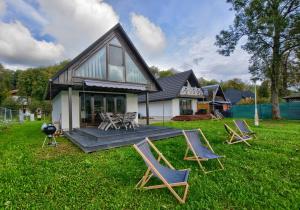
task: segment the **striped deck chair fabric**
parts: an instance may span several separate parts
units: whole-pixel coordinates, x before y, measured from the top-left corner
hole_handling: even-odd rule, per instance
[[[234,120],[233,119],[234,123],[239,131],[242,135],[248,135],[252,136],[256,138],[256,134],[255,136],[256,133],[252,131],[248,125],[245,120]]]
[[[216,170],[209,171],[206,171],[204,167],[201,162],[201,161],[205,161],[215,159],[217,159],[218,162],[221,168],[222,169],[216,169],[219,170],[223,170],[224,166],[223,165],[219,159],[225,157],[223,156],[217,155],[212,148],[209,142],[203,133],[201,129],[196,129],[198,130],[184,130],[182,131],[185,137],[187,143],[187,147],[184,159],[185,160],[197,161],[200,167],[203,171],[204,173],[208,173],[212,172]],[[190,151],[192,152],[193,156],[187,156]]]
[[[243,142],[249,146],[251,146],[247,141],[252,139],[252,137],[248,135],[240,135],[231,128],[226,124],[224,124],[224,127],[226,131],[230,137],[230,139],[226,141],[229,144],[233,144]]]
[[[168,188],[170,191],[176,198],[180,203],[185,203],[188,191],[189,185],[188,186],[189,169],[180,170],[176,170],[166,159],[147,137],[146,139],[139,143],[134,145],[134,147],[137,151],[142,157],[148,167],[147,171],[139,182],[136,186],[136,188],[153,189]],[[145,186],[149,181],[152,177],[156,177],[164,183],[162,184],[150,186]],[[179,195],[174,189],[174,187],[180,187],[180,186],[185,188],[184,191],[183,196],[179,196]],[[158,158],[156,159],[151,151],[150,147],[158,154]],[[166,166],[162,165],[159,160],[163,160]]]

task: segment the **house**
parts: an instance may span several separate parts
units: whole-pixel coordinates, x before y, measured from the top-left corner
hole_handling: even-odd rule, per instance
[[[285,99],[287,103],[296,102],[300,102],[300,93],[296,93],[292,94],[293,95],[283,97],[283,99]]]
[[[203,100],[204,98],[203,92],[199,84],[197,79],[192,70],[179,73],[172,76],[157,79],[157,81],[162,88],[162,91],[149,94],[149,117],[160,120],[161,119],[169,120],[174,117],[180,115],[186,115],[195,114],[197,111],[197,106],[198,100]],[[147,100],[145,96],[141,95],[139,98],[139,114],[142,116],[146,116],[145,108],[147,103]]]
[[[214,84],[216,85],[203,86],[202,88],[204,92],[205,100],[201,102],[200,100],[198,103],[198,108],[199,112],[203,112],[205,110],[206,113],[210,113],[217,109],[220,111],[227,111],[230,107],[231,103],[230,102],[225,95],[220,85],[218,84]]]
[[[59,121],[63,130],[71,130],[74,128],[79,128],[99,125],[101,120],[99,113],[104,112],[122,113],[129,112],[138,112],[138,94],[145,94],[147,99],[149,93],[160,91],[161,87],[151,73],[147,65],[119,23],[111,29],[71,61],[49,81],[46,98],[52,100],[53,109],[52,114],[52,118],[53,122]]]
[[[225,91],[226,98],[232,103],[232,105],[238,104],[236,103],[240,102],[243,99],[254,99],[255,95],[253,92],[249,91],[238,90],[236,89],[231,88]]]

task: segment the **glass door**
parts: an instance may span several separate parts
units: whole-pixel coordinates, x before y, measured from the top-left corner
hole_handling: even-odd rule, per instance
[[[98,124],[98,125],[100,124],[102,120],[101,121],[100,113],[105,111],[104,102],[104,96],[99,94],[97,94],[92,97],[94,98],[93,105],[93,116],[92,123],[94,124]]]
[[[81,125],[82,127],[91,126],[96,126],[100,124],[101,122],[100,112],[122,113],[125,113],[126,109],[126,96],[124,95],[103,94],[93,93],[80,93],[80,115]]]
[[[80,94],[81,105],[80,109],[81,111],[80,116],[82,125],[83,124],[87,124],[92,122],[92,98],[90,94]]]

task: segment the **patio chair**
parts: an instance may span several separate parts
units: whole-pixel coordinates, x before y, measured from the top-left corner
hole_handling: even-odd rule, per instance
[[[99,124],[98,129],[104,130],[108,124],[108,121],[104,113],[101,112],[100,115],[100,119],[101,117],[102,122]]]
[[[129,128],[135,129],[135,127],[139,127],[137,123],[135,121],[137,114],[136,112],[129,112],[125,113],[122,121],[122,125],[124,126],[126,130]]]
[[[217,109],[215,110],[214,111],[215,116],[219,119],[224,119],[224,115]]]
[[[201,129],[197,129],[199,130],[184,130],[182,131],[187,143],[187,147],[186,152],[184,158],[184,160],[195,161],[197,161],[200,167],[203,171],[206,174],[214,171],[223,170],[224,168],[223,164],[221,163],[220,158],[224,158],[226,156],[221,156],[216,154],[212,148],[209,142],[203,133]],[[213,170],[209,171],[206,171],[204,167],[201,162],[201,161],[205,161],[212,160],[212,159],[216,159],[220,165],[220,169]],[[189,151],[193,152],[193,156],[188,156]],[[204,140],[204,142],[201,142],[201,140]],[[206,147],[203,143],[206,143]],[[199,134],[200,132],[201,136]]]
[[[118,123],[120,123],[120,119],[117,117],[112,117],[111,113],[105,113],[105,117],[107,122],[108,122],[104,129],[106,132],[109,128],[113,128],[117,130],[121,127],[118,126]]]
[[[148,167],[144,175],[141,180],[137,183],[136,188],[151,189],[168,188],[169,190],[175,197],[180,203],[185,203],[188,191],[189,186],[188,182],[187,182],[190,170],[188,169],[180,170],[176,170],[166,159],[161,153],[147,137],[146,139],[137,144],[133,146],[142,157]],[[145,186],[153,176],[161,180],[163,184],[154,185],[150,186]],[[179,195],[174,189],[174,187],[180,187],[178,186],[185,187],[184,191],[183,196],[179,196]],[[151,148],[158,154],[158,158],[156,159],[151,151]],[[162,160],[165,162],[166,166],[163,165],[159,162]]]
[[[233,144],[243,142],[249,146],[251,146],[247,141],[252,139],[252,137],[247,135],[240,135],[237,133],[231,128],[226,124],[224,124],[225,129],[228,134],[229,134],[230,138],[230,139],[226,141],[229,144]]]
[[[242,135],[249,135],[254,137],[255,139],[256,137],[255,133],[256,135],[256,133],[252,131],[248,125],[245,120],[233,120],[235,125],[241,134]]]
[[[219,118],[217,118],[214,114],[210,113],[210,116],[212,120],[219,120]]]

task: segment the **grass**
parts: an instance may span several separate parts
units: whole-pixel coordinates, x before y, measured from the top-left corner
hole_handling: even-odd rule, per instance
[[[192,170],[189,180],[190,188],[186,204],[182,205],[165,189],[147,191],[135,190],[134,186],[141,177],[146,169],[145,165],[133,147],[126,147],[88,154],[82,152],[63,137],[58,139],[59,144],[57,148],[41,148],[44,136],[40,130],[41,122],[26,123],[22,125],[13,125],[0,131],[0,208],[71,209],[300,209],[300,163],[299,159],[300,139],[300,121],[263,121],[259,127],[254,129],[258,134],[258,139],[251,142],[252,148],[244,144],[228,145],[223,143],[227,137],[223,127],[224,121],[199,121],[197,122],[172,122],[165,125],[183,129],[188,129],[201,127],[216,152],[222,155],[226,155],[224,162],[225,170],[204,175],[196,163],[183,161],[185,149],[185,142],[183,137],[178,137],[154,143],[177,169],[191,168]],[[209,162],[204,165],[213,169],[214,163]],[[224,122],[231,123],[231,119]]]

